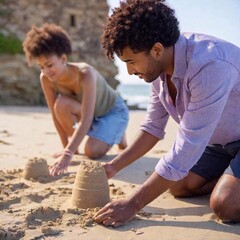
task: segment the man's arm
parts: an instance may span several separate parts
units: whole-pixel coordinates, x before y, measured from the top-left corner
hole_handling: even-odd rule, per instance
[[[120,154],[116,157],[110,162],[103,165],[105,169],[108,178],[112,177],[118,172],[141,157],[154,147],[155,145],[159,140],[158,138],[144,131],[140,130],[137,136],[133,142]]]

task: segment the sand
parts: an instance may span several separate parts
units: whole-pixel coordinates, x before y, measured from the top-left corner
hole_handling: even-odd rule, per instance
[[[0,239],[27,239],[55,239],[120,240],[152,240],[181,240],[186,239],[203,240],[231,240],[240,239],[240,224],[225,224],[218,220],[209,207],[209,196],[205,196],[196,198],[176,199],[167,191],[148,205],[129,223],[117,229],[96,224],[92,219],[99,207],[82,209],[72,206],[71,199],[73,188],[80,162],[88,159],[83,155],[75,155],[68,172],[63,176],[59,177],[39,176],[28,179],[24,178],[24,170],[27,163],[32,159],[44,159],[50,166],[55,160],[50,156],[61,149],[61,144],[57,135],[47,108],[33,107],[0,107],[0,159],[1,163],[0,180]],[[120,172],[108,181],[111,199],[125,198],[135,191],[137,187],[143,183],[153,171],[155,166],[159,159],[171,146],[177,130],[176,124],[171,120],[167,126],[167,134],[165,140],[160,142],[146,155]],[[145,111],[130,111],[130,121],[127,131],[127,138],[130,142],[136,134],[139,126],[145,116]],[[118,154],[118,147],[113,147],[106,157],[98,160],[98,162],[108,161]]]

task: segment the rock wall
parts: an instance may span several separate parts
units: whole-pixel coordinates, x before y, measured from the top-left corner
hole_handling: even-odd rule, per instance
[[[40,26],[46,22],[58,24],[64,28],[70,36],[73,49],[73,53],[71,57],[71,61],[85,61],[92,65],[102,73],[112,87],[116,88],[119,82],[114,79],[118,71],[116,66],[106,58],[102,50],[100,39],[105,21],[109,11],[109,7],[106,0],[50,0],[0,0],[0,32],[6,35],[14,35],[23,41],[26,33],[32,25]],[[0,105],[41,105],[45,103],[39,81],[39,69],[36,67],[29,68],[23,54],[13,55],[0,54]]]

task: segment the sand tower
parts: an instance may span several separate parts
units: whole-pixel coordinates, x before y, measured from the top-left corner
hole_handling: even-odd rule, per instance
[[[81,162],[76,176],[72,193],[71,202],[73,206],[84,209],[89,208],[101,207],[110,201],[109,191],[109,187],[107,177],[104,169],[99,162],[87,160],[81,161]]]

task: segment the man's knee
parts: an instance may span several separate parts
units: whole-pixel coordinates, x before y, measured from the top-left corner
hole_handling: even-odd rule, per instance
[[[240,220],[240,207],[238,203],[234,202],[232,197],[224,193],[226,192],[222,191],[220,195],[218,191],[218,195],[214,190],[210,198],[210,206],[213,211],[218,217],[219,219],[224,220],[229,220],[238,221]],[[236,218],[236,216],[239,216],[239,217]]]
[[[192,196],[191,191],[191,189],[186,184],[182,184],[179,182],[178,182],[171,188],[170,189],[170,193],[175,197],[181,198],[188,197]]]

